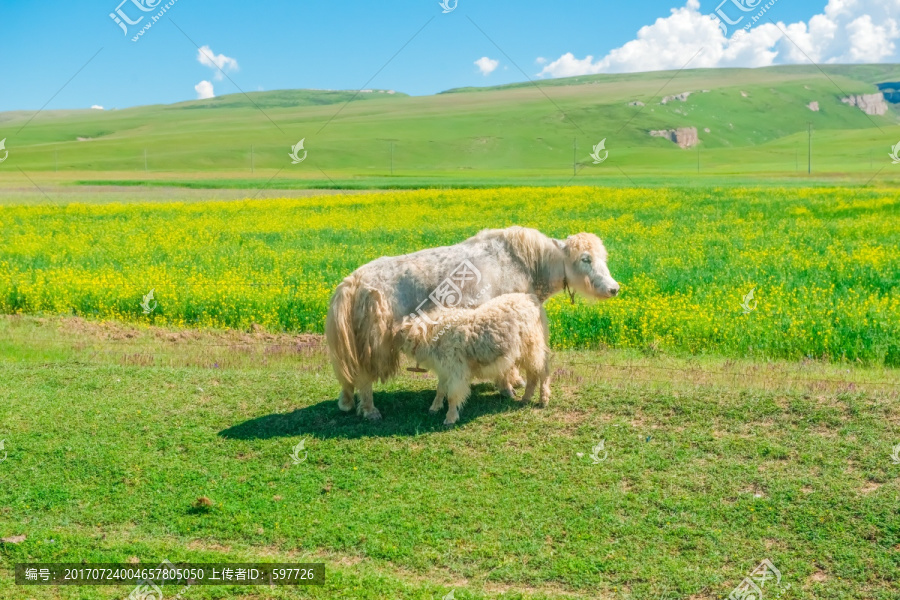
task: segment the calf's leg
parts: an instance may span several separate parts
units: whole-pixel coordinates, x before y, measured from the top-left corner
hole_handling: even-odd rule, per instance
[[[536,377],[531,373],[527,373],[526,378],[526,385],[525,390],[523,396],[523,402],[527,403],[531,401],[533,397],[538,381]]]
[[[435,398],[429,410],[432,414],[440,411],[443,407],[447,389],[446,382],[443,378],[439,378]]]
[[[448,398],[448,411],[444,423],[446,425],[453,425],[459,420],[459,410],[465,402],[469,395],[470,391],[470,386],[468,380],[464,378],[451,378],[448,382],[447,388]]]
[[[354,387],[352,383],[342,383],[342,390],[338,402],[339,409],[345,412],[352,411],[355,405],[354,392]]]
[[[517,370],[514,370],[504,374],[496,380],[495,384],[500,395],[514,400],[516,396],[515,391],[515,381],[520,377]]]

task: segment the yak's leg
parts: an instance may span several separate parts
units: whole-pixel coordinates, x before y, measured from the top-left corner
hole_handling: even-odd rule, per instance
[[[545,348],[541,345],[536,345],[526,354],[523,366],[526,373],[527,379],[526,389],[523,400],[527,401],[531,401],[536,388],[540,386],[539,406],[546,407],[549,401],[550,390],[549,386],[550,376],[549,354]]]
[[[373,400],[373,380],[367,378],[358,382],[359,396],[359,403],[357,407],[357,414],[362,416],[370,420],[381,420],[381,415],[377,408],[375,408]]]
[[[354,387],[352,383],[342,383],[342,390],[338,402],[339,409],[345,412],[352,411],[355,405],[354,392]]]
[[[550,388],[551,370],[550,361],[551,355],[546,345],[546,340],[543,344],[539,344],[535,352],[534,361],[537,375],[539,379],[540,385],[539,406],[546,407],[549,403],[551,391]]]
[[[541,407],[546,407],[549,403],[551,393],[550,388],[550,377],[548,376],[542,381],[541,386],[539,399],[539,403]]]
[[[444,402],[446,395],[446,382],[443,378],[439,378],[436,394],[435,398],[429,410],[431,413],[435,413],[439,411],[443,408]]]
[[[546,407],[549,403],[551,391],[550,388],[550,381],[551,377],[548,352],[544,352],[543,363],[539,374],[540,378],[540,384],[539,405],[542,407]]]

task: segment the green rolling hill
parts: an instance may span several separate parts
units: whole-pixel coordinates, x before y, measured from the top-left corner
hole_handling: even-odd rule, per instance
[[[813,174],[820,178],[849,181],[890,180],[894,173],[888,153],[900,138],[899,113],[891,106],[884,115],[870,115],[842,100],[851,96],[878,93],[877,84],[900,81],[900,65],[837,65],[824,67],[788,66],[757,69],[720,69],[588,76],[484,88],[456,89],[432,96],[414,97],[379,89],[364,92],[297,90],[235,94],[207,100],[106,111],[92,110],[0,113],[0,139],[5,138],[10,157],[0,167],[0,180],[24,173],[62,182],[111,182],[253,187],[271,182],[287,186],[415,186],[436,183],[564,183],[576,173],[580,180],[665,181],[673,177],[776,179],[806,177],[811,134]],[[695,127],[698,144],[686,148],[650,132]],[[597,166],[589,156],[593,145],[604,139],[609,158]],[[291,164],[290,150],[302,138],[308,155],[301,164]]]

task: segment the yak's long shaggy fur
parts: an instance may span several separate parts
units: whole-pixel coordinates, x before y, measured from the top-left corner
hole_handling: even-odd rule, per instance
[[[542,303],[566,286],[588,297],[603,299],[615,296],[619,288],[606,266],[606,250],[598,236],[581,232],[562,241],[550,238],[533,229],[511,227],[507,229],[486,230],[456,245],[429,249],[397,257],[383,257],[361,267],[339,284],[331,300],[326,322],[326,334],[332,365],[342,388],[339,405],[342,410],[352,410],[354,406],[354,391],[359,390],[359,413],[370,419],[380,419],[380,412],[373,406],[372,383],[389,379],[399,369],[399,351],[392,334],[395,324],[418,310],[429,311],[435,308],[429,297],[447,277],[465,261],[474,266],[482,277],[478,284],[463,289],[458,306],[476,307],[500,295],[511,293],[535,294]]]
[[[474,309],[444,309],[430,314],[436,325],[418,317],[406,317],[397,328],[396,335],[402,350],[424,367],[435,371],[438,376],[437,395],[430,409],[432,413],[441,410],[445,395],[449,403],[445,424],[452,425],[458,421],[460,409],[470,394],[470,385],[473,378],[498,379],[516,366],[525,374],[527,382],[523,400],[530,401],[536,388],[540,389],[540,405],[546,406],[550,398],[548,331],[546,314],[536,295],[514,293],[495,298]]]

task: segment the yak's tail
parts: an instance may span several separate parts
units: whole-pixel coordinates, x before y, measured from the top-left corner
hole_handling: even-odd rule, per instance
[[[394,319],[391,304],[379,290],[361,284],[357,276],[351,275],[340,284],[332,297],[326,321],[326,335],[331,361],[338,379],[344,384],[353,384],[362,370],[369,381],[389,379],[399,368],[399,354],[395,348],[393,331]]]
[[[394,375],[399,367],[399,356],[394,339],[394,314],[390,303],[382,292],[374,288],[362,286],[358,291],[355,316],[360,326],[358,330],[358,357],[359,363],[373,379],[384,381]]]
[[[342,384],[352,385],[359,370],[359,361],[355,331],[355,324],[353,318],[355,299],[359,285],[357,278],[352,275],[343,280],[338,286],[331,299],[326,321],[325,329],[330,359],[336,375]]]

